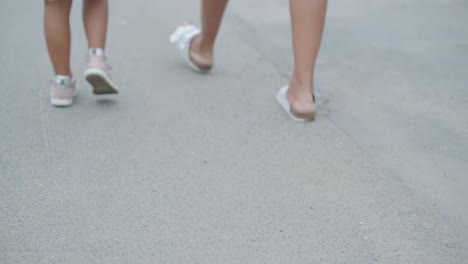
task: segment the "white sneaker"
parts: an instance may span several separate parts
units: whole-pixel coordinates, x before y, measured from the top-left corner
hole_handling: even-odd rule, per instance
[[[73,98],[77,95],[77,91],[75,83],[75,80],[58,82],[55,80],[51,80],[49,87],[49,92],[51,103],[53,106],[62,107],[71,106],[73,103]]]
[[[98,95],[105,94],[117,94],[118,90],[117,86],[114,82],[110,74],[111,67],[107,64],[106,59],[104,55],[88,54],[88,67],[84,73],[85,78],[89,82],[93,89],[93,93]]]

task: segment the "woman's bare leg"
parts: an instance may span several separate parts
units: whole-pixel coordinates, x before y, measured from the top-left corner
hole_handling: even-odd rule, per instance
[[[290,82],[290,87],[288,93],[288,97],[293,109],[299,112],[304,113],[315,111],[315,107],[313,95],[314,83],[314,73],[316,61],[321,42],[324,26],[327,4],[327,0],[290,0],[290,6],[292,26],[294,53],[294,72]]]
[[[225,9],[227,5],[228,1],[226,0],[202,0],[202,10],[201,14],[202,28],[202,33],[194,38],[191,47],[191,58],[194,63],[198,66],[203,69],[207,69],[212,67],[213,63],[213,51],[216,38],[221,24]]]

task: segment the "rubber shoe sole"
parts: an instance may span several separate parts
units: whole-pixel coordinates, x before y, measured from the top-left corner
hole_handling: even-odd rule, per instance
[[[51,99],[51,104],[56,107],[67,107],[72,105],[73,103],[73,99],[67,100],[69,99]]]
[[[113,82],[107,75],[104,71],[97,69],[89,69],[85,71],[85,78],[90,84],[93,88],[93,94],[99,95],[110,94],[117,94],[118,90],[116,86]]]

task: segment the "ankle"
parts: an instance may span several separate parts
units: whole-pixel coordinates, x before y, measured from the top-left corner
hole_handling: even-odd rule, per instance
[[[71,83],[73,80],[73,76],[71,75],[55,75],[52,79],[55,83],[59,84],[63,84],[67,85]]]
[[[88,52],[88,56],[95,56],[104,57],[105,55],[104,49],[100,48],[89,48]]]
[[[309,78],[298,78],[297,76],[293,76],[290,81],[288,92],[288,99],[292,102],[313,102],[315,101],[314,96],[314,91],[313,82],[314,81]]]
[[[58,71],[56,69],[54,72],[54,77],[57,76],[73,77],[73,75],[71,71],[71,69],[66,70]]]
[[[207,38],[202,34],[204,33],[200,33],[194,38],[193,43],[193,47],[194,51],[202,55],[207,56],[211,56],[213,53],[213,45],[212,41],[207,40]]]
[[[290,81],[290,86],[292,90],[308,90],[313,91],[313,80],[309,78],[300,78],[296,76],[293,76]]]

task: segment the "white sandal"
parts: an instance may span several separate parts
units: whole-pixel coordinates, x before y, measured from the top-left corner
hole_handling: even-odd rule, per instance
[[[315,111],[310,113],[299,113],[295,111],[292,108],[289,102],[287,94],[289,87],[290,86],[283,86],[276,95],[276,100],[294,121],[302,122],[306,122],[311,121],[315,119]],[[314,102],[315,100],[315,95],[314,97]]]
[[[197,27],[190,24],[186,24],[178,27],[176,29],[171,35],[169,41],[177,47],[181,55],[189,66],[194,70],[200,73],[205,73],[211,70],[203,69],[194,64],[191,58],[190,53],[190,49],[191,43],[194,37],[198,35],[202,31]]]

